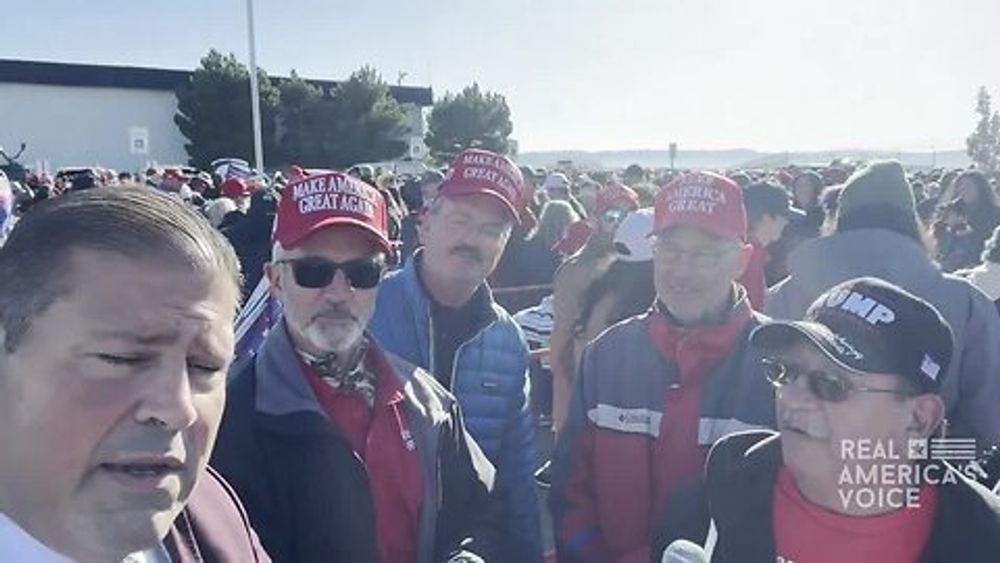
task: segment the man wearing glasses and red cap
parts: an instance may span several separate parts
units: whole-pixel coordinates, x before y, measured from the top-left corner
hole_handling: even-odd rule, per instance
[[[671,503],[668,513],[704,516],[698,540],[704,538],[710,516],[717,534],[710,542],[713,562],[771,563],[775,561],[825,563],[855,562],[934,563],[997,561],[1000,550],[1000,499],[970,478],[975,473],[952,463],[975,452],[975,443],[935,438],[941,430],[945,408],[938,391],[953,354],[951,331],[939,312],[924,300],[878,278],[857,278],[837,285],[814,302],[803,321],[767,323],[751,334],[751,344],[764,353],[769,379],[775,388],[779,433],[755,431],[731,435],[714,446],[707,462],[707,481],[700,495],[674,497],[681,504],[700,497],[708,513]],[[665,522],[660,546],[691,533],[694,528],[677,518]]]
[[[383,350],[366,332],[391,246],[387,234],[386,202],[375,188],[340,172],[312,172],[294,179],[285,189],[277,210],[272,261],[265,267],[272,294],[283,305],[284,317],[269,333],[253,362],[234,376],[213,462],[241,495],[265,547],[276,561],[301,562],[396,562],[477,561],[491,557],[480,523],[488,516],[494,471],[491,465],[466,432],[457,401],[425,371]]]
[[[663,187],[654,205],[653,270],[656,300],[648,312],[613,326],[587,346],[581,358],[566,424],[560,430],[553,461],[553,483],[550,495],[559,561],[649,562],[655,524],[663,518],[667,500],[674,491],[701,480],[708,448],[724,435],[740,430],[774,427],[773,396],[765,380],[760,356],[748,346],[748,335],[763,319],[752,311],[744,289],[737,282],[749,259],[746,215],[739,185],[714,173],[698,172],[684,175]]]
[[[533,563],[542,560],[540,519],[534,481],[533,427],[528,403],[528,351],[524,336],[509,314],[494,301],[486,279],[495,269],[514,227],[522,218],[526,195],[522,173],[508,157],[473,148],[458,155],[423,219],[418,234],[423,245],[401,269],[387,276],[380,291],[370,331],[385,348],[430,371],[438,382],[455,394],[466,417],[468,430],[497,469],[497,496],[502,510],[499,534],[503,539],[497,561]]]

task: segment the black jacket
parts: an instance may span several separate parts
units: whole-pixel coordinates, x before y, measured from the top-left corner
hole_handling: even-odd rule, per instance
[[[271,192],[265,190],[254,195],[249,209],[245,215],[239,212],[232,212],[226,215],[220,229],[233,246],[240,262],[244,280],[242,300],[245,301],[257,286],[263,276],[264,264],[270,260],[272,241],[271,237],[275,213],[275,198]]]
[[[255,360],[231,379],[224,416],[211,462],[240,495],[265,548],[276,562],[339,562],[362,563],[378,561],[373,502],[366,471],[360,459],[325,416],[300,369],[283,322],[273,328]],[[489,561],[493,550],[486,531],[497,513],[490,496],[493,483],[493,468],[465,430],[458,404],[431,376],[387,354],[388,359],[404,383],[405,409],[423,469],[424,496],[418,527],[418,562],[445,561],[459,552],[473,553]]]
[[[672,497],[654,551],[654,560],[658,562],[665,547],[675,540],[683,538],[703,543],[707,532],[709,515],[714,522],[719,535],[710,561],[714,563],[773,563],[776,559],[773,524],[773,496],[782,459],[779,436],[772,432],[753,431],[729,435],[713,447],[706,466],[707,488],[689,489]],[[938,506],[930,538],[921,559],[922,563],[971,563],[1000,561],[1000,499],[983,486],[958,473],[959,483],[939,486]]]

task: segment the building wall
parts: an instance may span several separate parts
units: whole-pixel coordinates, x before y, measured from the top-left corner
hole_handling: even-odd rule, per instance
[[[0,145],[13,154],[22,141],[28,145],[20,160],[27,168],[34,168],[37,163],[47,163],[50,171],[67,166],[99,165],[120,170],[140,170],[153,160],[159,164],[182,164],[188,162],[184,147],[185,139],[173,121],[176,105],[175,93],[167,91],[109,88],[0,83]],[[141,146],[133,150],[132,143],[146,143],[144,155]]]
[[[427,122],[428,109],[411,103],[401,105],[406,115],[407,122],[403,140],[408,143],[407,153],[406,156],[419,160],[425,158],[429,153],[424,141],[428,131]]]

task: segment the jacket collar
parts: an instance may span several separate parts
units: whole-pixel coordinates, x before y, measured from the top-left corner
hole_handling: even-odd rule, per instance
[[[399,274],[400,279],[403,281],[403,291],[408,301],[415,304],[418,314],[424,314],[428,309],[429,303],[429,299],[425,294],[417,272],[417,257],[422,254],[422,249],[418,249],[405,263]]]
[[[649,336],[662,358],[675,363],[680,359],[678,352],[680,348],[684,348],[684,357],[688,360],[696,360],[699,365],[710,365],[725,356],[732,348],[735,340],[742,335],[752,316],[752,311],[744,289],[737,287],[740,292],[722,324],[702,327],[682,327],[675,323],[660,301],[654,303],[648,322]],[[687,369],[695,366],[681,366],[682,379]]]
[[[719,444],[711,449],[707,470],[708,501],[719,533],[719,541],[715,549],[724,549],[724,555],[740,554],[734,560],[756,563],[772,562],[776,560],[774,539],[772,504],[778,469],[781,464],[780,442],[777,433],[752,431],[727,438],[741,444],[720,453]]]
[[[255,410],[266,415],[279,416],[306,411],[325,416],[313,392],[303,374],[299,358],[292,345],[288,335],[286,321],[282,318],[270,331],[255,359],[256,389],[254,400]]]
[[[289,423],[275,426],[293,433],[330,432],[326,416],[304,374],[301,362],[290,341],[283,318],[269,333],[255,359],[254,372],[255,377],[254,410],[272,420],[272,417],[286,417]],[[394,389],[401,391],[401,395],[394,393],[389,402],[402,402],[415,414],[436,424],[448,416],[449,404],[416,375],[421,369],[385,352],[369,335],[369,356],[383,374],[396,378]],[[433,380],[428,374],[425,379]]]

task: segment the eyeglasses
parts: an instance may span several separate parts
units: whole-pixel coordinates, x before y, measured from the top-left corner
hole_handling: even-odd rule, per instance
[[[338,271],[342,271],[351,287],[357,289],[370,289],[376,287],[380,282],[384,267],[384,259],[380,257],[374,258],[363,258],[342,262],[338,262],[315,256],[275,261],[276,264],[290,264],[296,284],[303,288],[316,289],[328,287],[333,281]]]
[[[446,222],[450,231],[454,233],[460,233],[463,238],[470,238],[476,236],[480,236],[492,241],[499,241],[507,231],[507,226],[496,222],[478,223],[468,215],[464,213],[453,213],[446,217]]]
[[[686,257],[697,267],[702,268],[708,268],[716,266],[722,258],[732,253],[736,249],[733,247],[728,247],[716,250],[685,250],[666,240],[660,239],[656,239],[654,246],[655,252],[670,262],[677,262]]]
[[[774,387],[779,389],[794,382],[801,376],[805,376],[811,393],[817,398],[827,402],[838,403],[847,400],[853,392],[883,393],[907,396],[907,392],[897,389],[888,389],[874,388],[857,385],[842,377],[835,376],[820,370],[809,370],[794,364],[787,364],[771,359],[763,359],[767,379]]]

